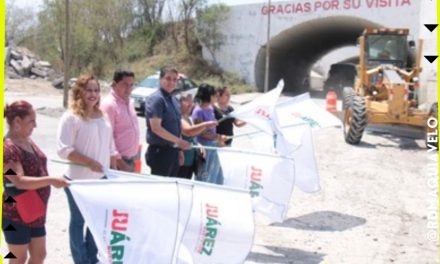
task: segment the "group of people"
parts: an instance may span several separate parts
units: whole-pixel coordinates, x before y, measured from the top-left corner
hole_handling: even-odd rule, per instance
[[[160,72],[160,88],[151,95],[146,102],[145,109],[147,128],[147,137],[148,149],[146,153],[146,163],[151,169],[151,173],[155,175],[171,176],[189,179],[195,175],[196,180],[217,184],[223,184],[223,175],[218,156],[216,150],[212,147],[230,145],[232,141],[233,125],[241,126],[245,123],[230,117],[224,118],[234,109],[229,105],[230,93],[227,87],[216,89],[208,84],[201,84],[198,89],[195,98],[189,93],[183,93],[176,98],[173,94],[178,78],[178,71],[171,67],[163,67]],[[198,102],[195,108],[193,105],[194,98]]]
[[[68,187],[72,180],[97,179],[106,179],[105,171],[109,168],[133,172],[135,159],[139,156],[139,126],[136,112],[130,97],[136,77],[132,71],[118,70],[114,73],[111,92],[101,101],[101,91],[99,81],[92,75],[81,75],[72,88],[69,109],[62,116],[58,127],[56,143],[58,156],[71,162],[63,176],[49,176],[46,156],[30,138],[36,125],[36,114],[31,104],[23,100],[16,101],[6,106],[4,113],[9,129],[4,138],[4,187],[3,200],[13,196],[15,203],[3,203],[3,230],[11,226],[16,230],[12,232],[4,231],[6,242],[11,253],[15,255],[16,259],[11,259],[9,263],[25,263],[29,255],[28,263],[43,263],[46,255],[45,240],[45,224],[47,204],[51,185],[58,188]],[[178,70],[167,65],[160,70],[160,88],[150,96],[146,102],[145,109],[148,148],[145,157],[152,174],[190,179],[194,176],[196,180],[219,184],[223,184],[223,176],[217,153],[213,146],[227,146],[231,144],[233,132],[233,125],[242,126],[243,122],[232,118],[224,119],[233,109],[229,104],[230,93],[227,87],[216,89],[211,85],[201,84],[195,99],[190,94],[181,94],[178,99],[173,93],[178,79]],[[98,263],[97,247],[89,230],[85,229],[84,219],[75,202],[69,188],[64,188],[70,209],[69,240],[74,264]],[[35,206],[37,199],[42,206]],[[199,103],[193,106],[194,99]]]

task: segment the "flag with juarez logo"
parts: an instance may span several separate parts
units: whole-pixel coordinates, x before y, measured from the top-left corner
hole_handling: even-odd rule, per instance
[[[273,134],[272,117],[274,110],[276,104],[283,89],[284,85],[282,81],[280,81],[277,86],[277,87],[266,93],[258,97],[252,101],[248,103],[243,105],[232,112],[229,115],[240,120],[244,121],[248,124],[268,134]]]
[[[178,231],[179,204],[178,185],[172,182],[144,181],[136,181],[84,180],[82,181],[74,181],[69,188],[82,215],[95,240],[99,253],[99,262],[106,263],[173,263]]]
[[[322,107],[318,106],[310,97],[310,93],[305,93],[281,102],[276,105],[275,110],[278,118],[279,124],[281,128],[291,127],[300,124],[307,124],[314,130],[322,128],[333,127],[342,127],[342,123],[341,120],[331,113],[327,111]]]
[[[214,185],[206,184],[196,184],[193,188],[193,201],[191,213],[183,237],[179,253],[179,259],[178,263],[204,263],[208,264],[219,263],[243,263],[251,249],[254,235],[254,220],[252,211],[252,207],[249,194],[243,190],[236,190],[226,187],[219,188]]]
[[[285,219],[295,180],[295,164],[292,158],[287,157],[274,154],[251,151],[242,151],[231,148],[218,149],[218,153],[222,167],[224,176],[224,185],[246,189],[249,193],[252,199],[253,209],[276,222],[281,222]]]
[[[312,130],[309,125],[304,123],[294,126],[281,128],[281,132],[278,132],[276,138],[271,137],[264,133],[255,133],[248,136],[248,138],[252,143],[254,149],[263,152],[271,153],[276,152],[293,159],[295,164],[294,173],[295,177],[295,181],[294,185],[304,192],[311,193],[316,192],[320,190],[320,180],[317,162],[315,156],[312,134]],[[274,139],[276,142],[274,145]]]
[[[251,200],[247,191],[222,186],[206,184],[184,180],[177,180],[161,179],[157,177],[147,177],[140,179],[136,174],[120,173],[111,169],[110,174],[118,180],[109,180],[72,182],[70,189],[77,204],[96,242],[99,252],[99,259],[103,263],[242,263],[250,251],[252,246],[254,231],[254,227]]]

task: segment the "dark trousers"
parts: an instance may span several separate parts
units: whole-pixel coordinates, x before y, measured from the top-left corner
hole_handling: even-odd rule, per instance
[[[179,149],[171,147],[165,146],[161,146],[149,145],[149,146],[145,155],[146,163],[151,169],[151,174],[155,175],[168,176],[176,177],[178,175],[179,165]]]
[[[179,178],[190,179],[192,178],[193,174],[196,174],[196,166],[195,164],[191,166],[181,166],[179,167],[178,176]]]

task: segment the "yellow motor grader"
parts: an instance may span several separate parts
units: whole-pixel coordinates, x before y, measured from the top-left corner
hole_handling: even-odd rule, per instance
[[[369,124],[401,124],[413,126],[423,129],[427,128],[427,121],[430,116],[437,116],[437,103],[433,104],[430,111],[418,110],[418,104],[419,74],[421,70],[421,53],[423,41],[419,41],[414,65],[408,65],[410,45],[407,40],[409,29],[367,28],[359,38],[360,55],[354,87],[344,87],[343,92],[343,107],[345,111],[344,120],[344,134],[346,142],[350,144],[358,144],[361,140],[365,127]]]

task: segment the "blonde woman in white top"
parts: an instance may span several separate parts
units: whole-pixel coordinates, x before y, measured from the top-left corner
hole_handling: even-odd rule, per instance
[[[62,116],[58,129],[57,138],[57,147],[59,156],[81,166],[70,164],[65,176],[73,180],[94,179],[99,179],[104,177],[104,168],[116,168],[116,161],[117,153],[113,139],[111,126],[109,122],[103,115],[99,107],[100,97],[100,87],[98,81],[91,75],[82,75],[78,79],[75,85],[72,89],[72,93],[69,111]],[[71,253],[75,264],[80,264],[97,263],[97,248],[88,228],[84,236],[84,220],[68,188],[65,188],[68,200],[71,216],[69,228]]]

